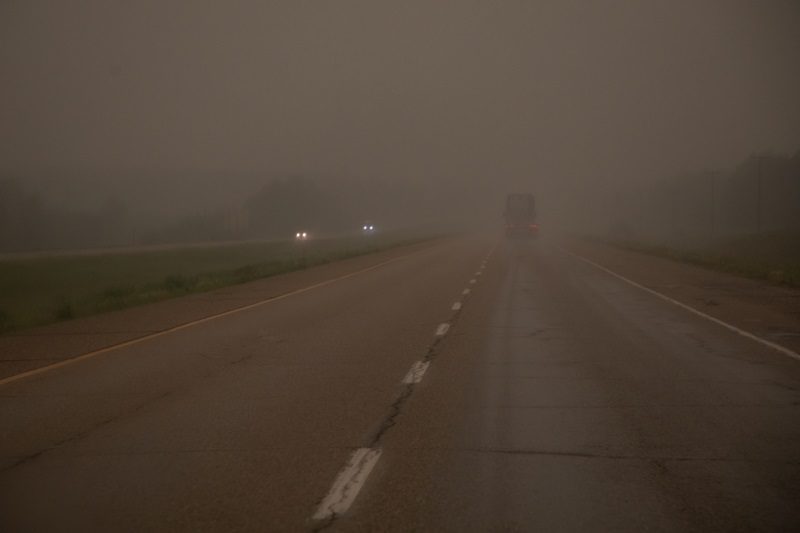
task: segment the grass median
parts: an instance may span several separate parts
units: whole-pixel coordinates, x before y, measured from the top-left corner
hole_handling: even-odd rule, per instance
[[[628,240],[602,240],[605,242],[621,248],[663,257],[751,278],[764,280],[777,284],[794,287],[800,287],[800,234],[792,232],[777,232],[766,234],[747,236],[724,240],[702,246],[684,247],[676,245],[654,244]]]
[[[171,248],[145,251],[115,251],[99,254],[41,256],[0,260],[0,334],[63,320],[110,311],[251,281],[282,273],[421,241],[431,237],[392,234],[298,241],[225,244]]]

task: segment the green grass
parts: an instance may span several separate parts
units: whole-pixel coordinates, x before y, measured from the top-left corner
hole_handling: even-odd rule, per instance
[[[796,287],[800,287],[800,234],[789,232],[773,233],[749,236],[726,240],[700,247],[693,248],[628,241],[605,241],[610,244],[623,248],[710,268],[751,278],[766,280],[776,284]]]
[[[404,235],[377,235],[372,236],[293,242],[248,243],[96,255],[60,255],[0,260],[0,334],[40,325],[95,314],[255,280],[273,275],[423,240],[423,238]]]

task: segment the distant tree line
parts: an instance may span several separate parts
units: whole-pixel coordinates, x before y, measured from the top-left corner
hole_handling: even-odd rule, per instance
[[[367,220],[377,219],[374,223],[398,225],[398,216],[408,204],[403,200],[412,197],[405,188],[386,183],[379,184],[351,179],[319,179],[297,175],[270,179],[240,204],[183,218],[173,223],[146,233],[143,237],[143,242],[188,242],[200,240],[285,239],[300,231],[310,231],[318,235],[334,235],[354,231]]]
[[[488,217],[494,224],[499,217],[499,202],[487,201],[487,193],[478,187],[468,190],[446,182],[402,181],[348,178],[323,178],[295,175],[270,179],[240,204],[215,211],[184,218],[172,224],[144,234],[143,242],[190,242],[194,240],[288,239],[298,231],[309,231],[318,236],[332,236],[358,231],[362,224],[369,221],[381,229],[412,227],[453,228],[480,222]]]
[[[486,191],[477,187],[467,189],[454,183],[435,181],[393,181],[377,179],[339,178],[318,178],[306,176],[287,176],[268,179],[248,197],[236,205],[221,205],[214,209],[199,209],[193,214],[159,222],[148,221],[117,197],[108,197],[104,204],[89,210],[74,210],[50,205],[42,194],[26,189],[19,180],[0,179],[0,251],[4,252],[254,239],[286,239],[299,230],[310,231],[319,236],[334,235],[356,231],[367,220],[381,228],[433,226],[443,229],[481,220],[482,210],[494,224],[499,216],[499,203],[488,199]]]
[[[662,180],[625,195],[624,207],[612,231],[618,234],[643,234],[673,240],[706,240],[758,233],[782,231],[800,231],[800,151],[791,156],[771,154],[751,156],[728,172],[710,170],[695,172]]]
[[[491,228],[500,224],[501,202],[506,190],[491,180],[467,185],[456,180],[394,180],[287,176],[267,179],[251,195],[235,205],[222,205],[214,209],[198,209],[194,214],[157,222],[147,220],[118,197],[111,196],[93,209],[81,210],[52,206],[42,194],[28,190],[18,179],[0,179],[0,248],[1,252],[252,239],[284,239],[303,229],[322,236],[356,231],[367,219],[382,228],[415,227],[425,226],[441,229],[474,226]],[[800,151],[792,156],[770,154],[751,156],[729,172],[703,171],[620,189],[608,188],[583,199],[582,209],[568,208],[555,226],[566,227],[573,218],[595,231],[603,220],[610,221],[609,231],[616,237],[654,237],[672,240],[709,239],[760,232],[800,231]],[[559,209],[550,209],[552,218],[557,218]]]
[[[41,194],[26,190],[19,181],[10,179],[0,179],[0,251],[23,251],[62,248],[76,248],[98,246],[112,246],[124,244],[130,241],[131,231],[125,205],[121,200],[110,196],[105,204],[90,212],[74,211],[52,207],[47,204]]]

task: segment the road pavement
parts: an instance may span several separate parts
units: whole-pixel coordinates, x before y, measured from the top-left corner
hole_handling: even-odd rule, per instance
[[[236,287],[205,296],[241,303],[206,321],[190,309],[178,329],[146,328],[144,339],[70,363],[7,381],[0,387],[0,531],[730,531],[787,531],[800,529],[800,361],[631,285],[547,242],[507,241],[488,236],[444,240],[346,264]],[[180,300],[170,308],[180,315]]]

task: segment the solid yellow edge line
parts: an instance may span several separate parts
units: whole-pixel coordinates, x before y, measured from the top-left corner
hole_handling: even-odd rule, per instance
[[[285,293],[274,296],[240,307],[232,309],[175,326],[150,334],[112,345],[51,364],[0,379],[0,387],[53,370],[77,363],[109,352],[131,346],[204,323],[248,310],[279,300],[331,284],[381,267],[399,260],[407,258],[424,250],[420,250],[378,263],[369,267]]]

